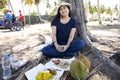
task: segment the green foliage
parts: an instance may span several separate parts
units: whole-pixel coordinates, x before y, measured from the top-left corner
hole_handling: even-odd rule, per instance
[[[34,1],[37,6],[40,2],[40,0],[34,0]]]
[[[87,4],[85,4],[84,9],[85,9],[85,13],[89,12],[89,5]]]
[[[52,6],[50,4],[49,0],[46,1],[46,6],[47,8],[51,8]]]
[[[55,6],[57,6],[57,2],[55,0],[54,2]]]
[[[89,10],[91,14],[95,14],[93,13],[97,12],[97,7],[95,6],[89,6]]]
[[[37,13],[38,12],[34,11],[29,14],[32,16],[37,15]]]
[[[100,12],[101,14],[105,12],[105,8],[104,5],[101,5],[100,8]]]
[[[106,10],[106,14],[110,14],[112,12],[109,6]]]
[[[30,5],[34,4],[34,1],[32,0],[21,0],[21,2],[23,2],[28,5]]]
[[[113,13],[111,8],[109,6],[106,10],[106,14],[108,14],[112,15]]]
[[[58,1],[53,1],[55,2],[51,5],[49,2],[49,1],[46,2],[47,6],[46,4],[48,10],[46,11],[46,15],[52,15],[50,16],[56,15],[58,6],[58,3],[59,5]]]
[[[112,13],[114,12],[110,11],[110,15],[114,14]]]
[[[96,12],[97,12],[97,7],[93,5],[92,7],[90,2],[90,0],[88,6],[89,4],[89,11],[92,15],[93,14]]]
[[[3,8],[2,11],[3,15],[7,9],[5,8]]]
[[[117,15],[119,15],[119,11],[118,4],[116,4],[113,8],[109,7],[105,7],[104,5],[101,5],[98,7],[98,3],[97,5],[92,5],[90,1],[90,0],[89,1],[89,2],[85,4],[85,13],[90,12],[88,13],[92,14],[92,18],[94,18],[94,16],[97,20],[97,16],[96,18],[94,14],[97,12],[98,14],[98,8],[99,8],[99,14],[101,14],[105,13],[111,15],[114,13]]]
[[[115,7],[113,9],[114,12],[118,12],[118,6],[116,4]]]
[[[53,8],[51,12],[50,11],[49,15],[56,15],[57,13],[57,12],[56,8]]]
[[[5,8],[7,4],[7,0],[0,0],[0,9],[1,9]]]

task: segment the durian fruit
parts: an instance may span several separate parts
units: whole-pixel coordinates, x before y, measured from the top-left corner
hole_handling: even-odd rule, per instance
[[[80,56],[76,58],[76,59],[71,62],[70,67],[70,73],[73,78],[77,80],[86,80],[87,77],[89,73],[90,65],[91,65],[90,61],[86,56],[80,55]]]
[[[86,56],[82,55],[79,56],[75,59],[82,61],[86,66],[89,71],[91,65],[90,61]]]

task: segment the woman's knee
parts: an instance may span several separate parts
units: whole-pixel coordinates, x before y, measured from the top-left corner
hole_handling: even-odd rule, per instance
[[[42,54],[47,55],[53,55],[56,51],[56,49],[52,46],[54,45],[50,45],[45,47],[41,50]]]
[[[49,46],[44,47],[41,51],[43,54],[47,54],[48,53],[50,48],[52,47]]]
[[[44,56],[46,53],[47,53],[45,48],[44,47],[41,51]]]
[[[83,49],[85,46],[85,41],[83,40],[79,40],[78,39],[77,44],[80,49]]]
[[[85,41],[84,40],[80,40],[80,42],[81,46],[85,47]]]

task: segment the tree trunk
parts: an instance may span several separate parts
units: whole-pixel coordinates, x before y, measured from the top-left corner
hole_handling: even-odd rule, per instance
[[[8,0],[8,2],[10,6],[13,13],[14,15],[14,11],[10,0]]]
[[[91,41],[92,42],[99,42],[99,41],[93,34],[92,35],[88,29],[87,30],[87,34],[89,38]]]
[[[22,5],[23,12],[24,18],[24,25],[26,25],[26,20],[24,7],[23,1],[22,3],[21,1]]]
[[[36,5],[37,9],[39,18],[40,24],[41,22],[41,18],[39,8],[38,4]]]
[[[97,0],[98,12],[98,14],[99,24],[102,24],[100,14],[99,2],[99,0]]]
[[[30,10],[30,4],[28,4],[29,16],[29,25],[31,24],[31,20],[30,17],[31,19]]]
[[[63,0],[72,4],[72,17],[76,20],[77,24],[77,32],[75,36],[76,39],[81,39],[85,40],[87,48],[88,46],[89,48],[91,44],[86,32],[87,28],[86,30],[85,21],[85,16],[84,12],[85,14],[84,9],[83,1],[81,0]]]
[[[120,0],[119,0],[119,4],[118,13],[118,22],[120,22]]]
[[[105,67],[109,71],[113,72],[113,74],[114,75],[120,75],[120,67],[115,63],[104,55],[103,54],[103,53],[96,48],[92,46],[91,42],[87,34],[89,34],[87,31],[87,29],[85,23],[85,18],[84,9],[83,0],[63,0],[70,3],[71,5],[72,3],[72,16],[77,22],[77,30],[76,37],[77,39],[81,39],[81,38],[85,40],[86,44],[86,46],[90,48],[89,50],[84,50],[84,54],[83,52],[84,55],[88,53],[90,53],[88,54],[92,56],[88,57],[91,59],[89,60],[94,60],[90,62],[93,64],[91,65],[95,67],[98,66],[93,63],[96,62],[98,63],[98,65],[102,63],[104,67],[106,65],[106,64],[109,65]],[[108,72],[104,72],[103,74],[107,74],[107,73]],[[108,76],[113,76],[111,75],[110,75],[108,74]],[[96,57],[95,58],[95,59],[92,58]],[[86,56],[88,56],[87,54]],[[114,72],[112,71],[116,71]],[[88,51],[90,52],[87,52]],[[101,68],[102,70],[102,67]],[[111,68],[108,68],[109,67]]]

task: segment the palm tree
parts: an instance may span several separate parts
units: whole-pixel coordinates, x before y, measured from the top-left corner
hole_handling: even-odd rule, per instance
[[[120,22],[120,0],[119,1],[118,5],[119,3],[119,13],[118,22]]]
[[[58,1],[54,1],[54,6],[52,14],[54,15],[58,12],[56,10],[58,6]]]
[[[21,0],[22,7],[23,11],[23,15],[25,15],[24,4],[24,0]],[[26,26],[26,16],[24,19],[24,23]]]
[[[100,15],[100,11],[99,0],[97,0],[98,12],[99,24],[102,24]]]
[[[13,8],[10,0],[8,0],[8,6],[9,4],[14,15],[14,9]]]
[[[89,23],[89,19],[90,9],[90,0],[87,0],[88,6],[88,21]]]
[[[112,13],[113,15],[112,10],[109,6],[106,10],[106,14],[110,14],[111,18],[112,19]],[[112,20],[111,20],[111,21],[112,21]]]
[[[10,0],[0,0],[0,9],[6,8],[6,5],[10,11],[10,7],[11,9],[11,10],[14,14],[14,9],[13,8]]]
[[[100,14],[103,14],[105,12],[105,8],[104,5],[101,5],[100,8]]]
[[[7,4],[7,0],[0,0],[0,9],[6,8],[5,7]]]
[[[106,14],[110,14],[111,9],[109,8],[111,7],[107,7],[106,10]]]
[[[97,9],[96,6],[90,6],[89,10],[89,14],[90,12],[92,14],[92,18],[95,18],[93,16],[96,11],[97,13]]]
[[[30,13],[30,6],[33,6],[31,5],[35,2],[32,0],[23,0],[23,2],[26,2],[24,3],[28,5],[29,13]],[[29,15],[29,25],[31,24],[30,21],[31,23],[30,18],[30,14]]]
[[[38,14],[39,18],[40,22],[41,22],[41,18],[39,10],[39,6],[40,0],[34,0],[35,2],[35,6],[36,4],[37,9],[39,16]]]

